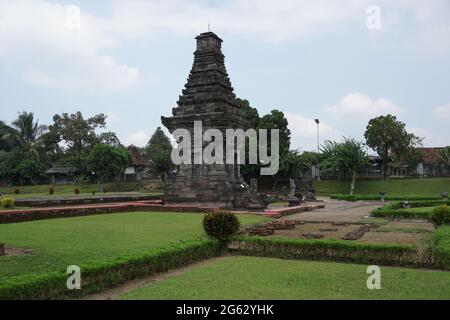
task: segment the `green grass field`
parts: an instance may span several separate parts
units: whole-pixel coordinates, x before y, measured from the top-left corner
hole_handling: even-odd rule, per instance
[[[251,257],[229,257],[216,260],[203,266],[196,267],[180,275],[169,278],[124,295],[121,299],[183,299],[192,300],[203,299],[210,300],[217,299],[234,300],[239,299],[246,300],[285,299],[289,300],[308,299],[450,299],[450,272],[385,267],[381,267],[381,290],[368,290],[366,284],[369,275],[365,274],[368,266],[325,262],[296,261]]]
[[[442,192],[450,192],[450,178],[425,178],[423,179],[405,179],[375,180],[358,180],[355,187],[355,194],[362,195],[377,195],[381,192],[386,192],[386,195],[391,196],[435,196],[439,197]],[[313,183],[319,195],[344,194],[349,194],[350,188],[350,181],[325,180]]]
[[[33,249],[32,253],[19,256],[6,256],[0,257],[0,279],[27,274],[64,270],[70,265],[78,265],[96,261],[100,259],[107,260],[130,254],[151,253],[171,244],[192,241],[206,238],[202,229],[202,214],[188,213],[164,213],[135,212],[59,219],[0,225],[0,242],[4,242],[6,245],[24,249]],[[257,223],[267,219],[255,216],[240,215],[239,218],[243,224]]]

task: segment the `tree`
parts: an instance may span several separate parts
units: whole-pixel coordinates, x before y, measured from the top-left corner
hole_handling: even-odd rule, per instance
[[[150,139],[145,149],[145,156],[149,159],[150,171],[160,176],[164,184],[166,181],[166,177],[171,170],[172,170],[174,166],[171,157],[172,150],[173,148],[169,138],[165,134],[161,127],[158,127]]]
[[[257,109],[250,106],[249,100],[237,98],[237,102],[239,106],[240,106],[244,117],[249,123],[251,128],[255,129],[255,130],[259,127],[260,117]]]
[[[93,147],[86,160],[86,165],[89,170],[93,172],[99,177],[100,181],[104,181],[108,177],[116,177],[125,170],[131,160],[131,157],[127,149],[121,147],[117,147],[104,144],[98,144]]]
[[[96,132],[96,129],[106,128],[106,116],[103,114],[99,114],[89,118],[85,119],[80,111],[73,114],[64,113],[61,115],[54,115],[53,120],[53,124],[49,127],[49,131],[58,136],[60,142],[64,142],[68,152],[73,153],[82,152],[101,142],[99,137]]]
[[[368,167],[370,163],[368,157],[365,152],[363,143],[350,138],[345,138],[343,142],[339,143],[334,141],[325,141],[325,142],[321,150],[323,159],[321,165],[322,170],[324,173],[328,173],[343,177],[350,174],[351,176],[350,194],[353,195],[356,182],[358,177],[358,173]]]
[[[34,113],[25,111],[20,113],[17,119],[12,122],[13,130],[3,136],[2,140],[8,140],[13,143],[20,146],[24,152],[33,152],[38,155],[34,147],[38,139],[39,139],[48,127],[44,125],[40,125],[38,120],[35,121],[34,117]]]
[[[0,151],[0,176],[9,179],[18,181],[21,186],[25,180],[28,180],[34,184],[36,179],[42,177],[44,168],[41,163],[34,153],[29,153],[25,152],[20,148],[18,147],[9,152]]]
[[[103,114],[98,114],[89,118],[85,119],[80,111],[73,114],[64,113],[61,115],[54,115],[53,119],[53,123],[49,128],[49,139],[59,145],[64,145],[62,152],[65,156],[60,160],[67,165],[79,169],[82,175],[90,175],[90,171],[87,164],[87,160],[90,152],[95,145],[100,144],[107,144],[113,146],[121,146],[120,142],[115,133],[107,132],[101,134],[97,134],[96,130],[105,128],[107,116]]]
[[[0,151],[11,151],[14,145],[15,144],[8,138],[13,134],[14,130],[14,129],[2,121],[0,121]]]
[[[387,175],[388,164],[391,160],[391,155],[396,153],[399,157],[403,153],[421,144],[421,139],[417,137],[413,134],[406,131],[406,125],[402,122],[397,120],[395,116],[388,114],[388,115],[375,118],[370,120],[365,132],[364,136],[366,140],[366,144],[377,152],[382,159],[383,163],[383,174],[385,179]]]
[[[310,166],[308,159],[304,154],[300,154],[299,150],[290,150],[280,161],[280,168],[279,172],[281,176],[298,177],[303,173],[307,171]]]
[[[280,159],[289,153],[290,147],[291,137],[291,133],[288,127],[288,121],[283,112],[275,109],[268,114],[262,117],[259,123],[259,129],[279,129],[279,135],[280,141],[279,139],[280,151]],[[270,151],[270,143],[268,147]]]
[[[438,158],[436,160],[436,164],[441,165],[450,165],[450,146],[447,146],[440,150],[438,154]]]

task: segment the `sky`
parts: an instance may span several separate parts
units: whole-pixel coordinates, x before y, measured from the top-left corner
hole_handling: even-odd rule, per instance
[[[368,121],[375,116],[391,113],[407,124],[408,130],[423,138],[425,146],[450,146],[450,0],[277,0],[231,0],[227,1],[187,0],[70,0],[0,0],[0,120],[11,122],[20,111],[33,111],[42,124],[50,124],[55,113],[82,111],[85,116],[103,113],[108,115],[108,130],[115,131],[123,143],[144,146],[156,128],[161,125],[160,116],[170,116],[191,69],[196,35],[208,30],[208,26],[224,40],[223,47],[228,72],[237,96],[248,100],[263,115],[276,108],[286,113],[292,133],[292,147],[302,150],[315,150],[317,143],[315,117],[320,119],[320,139],[339,140],[343,137],[353,137],[361,141]]]

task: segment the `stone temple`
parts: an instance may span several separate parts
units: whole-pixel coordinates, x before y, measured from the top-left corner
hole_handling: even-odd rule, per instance
[[[172,110],[172,117],[162,117],[162,122],[172,134],[177,129],[186,129],[191,132],[192,146],[194,146],[194,121],[202,121],[203,132],[208,129],[219,129],[225,138],[225,129],[239,129],[248,130],[249,124],[243,116],[240,106],[236,103],[236,97],[225,67],[224,56],[221,51],[222,41],[214,32],[205,32],[196,37],[197,43],[192,69],[182,94],[177,102],[178,106]],[[242,178],[238,164],[225,164],[225,150],[224,153],[224,164],[182,164],[169,180],[165,193],[165,204],[205,204],[217,206],[224,208],[238,208],[261,209],[266,206],[263,196],[257,194],[255,188],[249,188]],[[203,148],[208,144],[204,142],[201,150],[192,149],[191,157],[194,158],[194,154],[203,152]]]

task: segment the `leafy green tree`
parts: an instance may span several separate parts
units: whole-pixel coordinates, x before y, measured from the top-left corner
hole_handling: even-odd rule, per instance
[[[35,148],[35,145],[37,141],[47,129],[47,126],[39,124],[39,121],[34,119],[34,113],[25,111],[20,113],[17,119],[12,122],[13,130],[6,134],[2,139],[4,140],[8,140],[16,145],[20,146],[24,152],[34,152],[38,157],[38,154]]]
[[[290,150],[280,161],[280,169],[279,173],[283,176],[298,177],[303,173],[308,170],[309,166],[308,159],[302,154],[297,150]]]
[[[439,151],[438,157],[436,160],[436,164],[441,165],[450,165],[450,146],[445,147]]]
[[[396,154],[399,156],[404,153],[421,144],[421,139],[417,137],[413,134],[406,131],[406,125],[402,122],[398,120],[395,116],[389,114],[385,116],[380,116],[370,120],[365,132],[364,136],[366,140],[366,144],[377,152],[382,159],[383,163],[383,174],[386,179],[388,166],[391,159],[391,154]]]
[[[14,129],[6,124],[5,122],[1,121],[0,122],[0,151],[11,151],[14,145],[14,143],[8,138],[14,133]]]
[[[73,153],[84,151],[101,142],[99,137],[96,132],[97,129],[106,128],[106,116],[103,114],[99,114],[89,118],[85,119],[80,111],[73,114],[64,113],[61,115],[54,115],[53,119],[53,123],[48,130],[58,137],[59,142],[63,142],[68,152]]]
[[[121,147],[117,147],[104,144],[98,144],[93,147],[86,160],[86,164],[88,169],[96,174],[99,178],[102,183],[106,178],[111,177],[117,178],[117,176],[125,170],[131,160],[131,157],[127,149]]]
[[[165,183],[168,174],[174,167],[171,157],[172,150],[173,148],[169,138],[165,134],[161,127],[158,127],[150,139],[145,149],[145,154],[149,161],[150,171],[160,176],[161,180]]]
[[[279,140],[280,148],[280,159],[288,154],[290,149],[291,137],[291,132],[288,126],[288,121],[283,112],[275,109],[268,114],[262,117],[259,123],[259,129],[279,129],[280,141]],[[270,149],[270,142],[268,148]]]
[[[327,141],[326,140],[321,150],[323,159],[321,163],[322,172],[344,177],[347,175],[351,176],[350,194],[353,195],[355,186],[359,173],[365,169],[370,165],[369,159],[365,152],[363,143],[350,138],[345,138],[343,142]]]
[[[33,184],[35,184],[35,180],[43,176],[44,169],[41,163],[34,153],[25,152],[20,148],[18,147],[9,152],[0,151],[0,176],[12,180],[17,181],[21,185],[28,180]]]
[[[55,159],[59,155],[64,154],[59,160],[69,166],[77,168],[82,175],[90,176],[91,172],[88,166],[88,158],[93,147],[98,144],[105,144],[118,147],[122,145],[114,132],[106,132],[98,134],[96,130],[105,128],[107,116],[103,114],[98,114],[92,117],[85,118],[80,111],[73,114],[64,113],[61,115],[54,115],[53,120],[53,124],[49,126],[49,130],[47,138],[56,146],[53,154]],[[60,145],[64,146],[61,151]]]
[[[250,126],[250,128],[256,129],[259,127],[260,117],[257,109],[250,106],[249,100],[237,98],[237,102],[239,106],[240,106],[245,119],[249,122]]]

